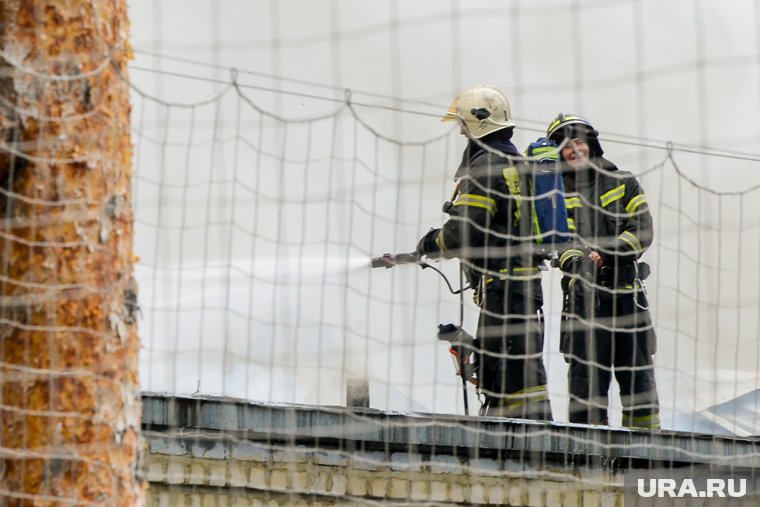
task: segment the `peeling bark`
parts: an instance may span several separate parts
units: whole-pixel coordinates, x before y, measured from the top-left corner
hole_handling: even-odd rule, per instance
[[[140,415],[138,370],[139,341],[134,317],[136,286],[133,277],[133,214],[131,206],[132,160],[127,62],[131,55],[126,0],[6,0],[0,3],[0,203],[0,446],[0,495],[11,505],[143,505],[144,484],[140,476]]]

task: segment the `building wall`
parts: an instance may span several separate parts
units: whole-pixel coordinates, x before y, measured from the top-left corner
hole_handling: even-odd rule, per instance
[[[206,398],[179,398],[143,393],[143,434],[146,440],[145,461],[149,505],[214,507],[328,505],[489,505],[568,507],[623,507],[623,473],[631,468],[680,467],[687,465],[708,465],[715,470],[760,469],[755,440],[663,431],[650,432],[595,426],[452,415],[387,413],[369,409],[261,404],[239,400]],[[739,505],[758,505],[758,498],[748,496]]]
[[[447,455],[432,456],[414,453],[396,452],[388,454],[380,451],[338,452],[299,446],[286,447],[246,442],[215,442],[211,445],[192,437],[188,440],[154,437],[150,439],[147,458],[148,506],[276,506],[309,505],[321,506],[373,504],[378,501],[388,505],[407,500],[425,505],[432,503],[567,507],[623,507],[622,475],[586,469],[563,469],[543,470],[528,466],[515,459],[501,460],[482,458],[474,460]]]

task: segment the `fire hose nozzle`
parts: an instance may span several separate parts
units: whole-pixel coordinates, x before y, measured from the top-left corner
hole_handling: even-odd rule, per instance
[[[404,253],[396,254],[386,253],[379,257],[375,257],[371,259],[371,268],[385,268],[387,269],[402,264],[418,264],[420,261],[415,253]]]

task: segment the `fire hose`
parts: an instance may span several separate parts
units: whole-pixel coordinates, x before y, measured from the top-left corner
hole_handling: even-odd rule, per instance
[[[423,269],[429,268],[438,273],[444,280],[451,294],[460,295],[460,321],[458,326],[451,324],[439,324],[437,336],[439,340],[448,342],[450,352],[454,361],[457,374],[461,379],[465,415],[469,415],[469,407],[467,389],[467,382],[473,375],[477,367],[470,359],[471,354],[476,351],[475,339],[462,328],[464,313],[463,293],[470,288],[470,285],[464,286],[462,269],[460,267],[460,288],[455,290],[446,276],[442,271],[429,264],[415,253],[402,253],[396,254],[386,253],[381,256],[371,258],[371,268],[384,268],[388,269],[397,266],[408,264],[417,264]]]

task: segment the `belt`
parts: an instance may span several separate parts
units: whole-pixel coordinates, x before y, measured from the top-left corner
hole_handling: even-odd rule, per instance
[[[600,286],[612,288],[629,285],[634,285],[635,282],[644,280],[650,275],[650,268],[648,264],[643,262],[635,262],[620,266],[615,269],[610,266],[603,266],[599,271],[597,275],[597,280]]]

